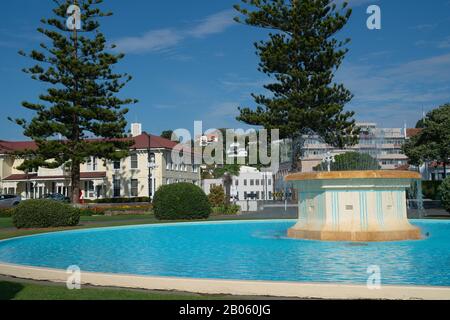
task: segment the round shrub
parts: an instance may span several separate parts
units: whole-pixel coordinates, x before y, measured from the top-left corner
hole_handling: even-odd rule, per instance
[[[28,200],[20,203],[14,210],[12,215],[14,224],[16,228],[38,228],[61,227],[75,226],[78,225],[80,218],[80,210],[71,206],[71,205],[50,200]]]
[[[439,188],[439,191],[441,198],[442,203],[445,209],[449,212],[450,212],[450,177],[447,177],[442,183]]]
[[[211,212],[211,207],[208,198],[201,188],[195,185],[188,183],[180,183],[161,186],[155,194],[153,201],[155,218],[162,220],[182,220],[207,219]]]
[[[348,152],[343,154],[337,155],[334,158],[335,161],[331,163],[330,167],[331,171],[341,171],[364,170],[380,170],[381,167],[378,161],[369,154],[354,152]],[[328,166],[326,162],[323,162],[315,167],[314,168],[315,171],[328,171]]]

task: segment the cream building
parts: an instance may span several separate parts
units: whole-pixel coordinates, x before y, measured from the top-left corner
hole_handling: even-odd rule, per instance
[[[200,165],[191,164],[175,164],[171,159],[172,151],[177,148],[177,143],[163,138],[142,132],[140,124],[132,124],[132,134],[130,138],[134,140],[134,145],[130,148],[130,156],[118,162],[94,158],[87,159],[81,168],[81,175],[83,194],[83,199],[94,199],[123,197],[127,198],[140,197],[152,197],[155,191],[162,185],[181,182],[186,182],[201,185]],[[14,194],[21,195],[23,199],[39,198],[48,193],[60,193],[67,196],[70,194],[70,173],[62,167],[57,169],[38,168],[35,172],[24,172],[17,169],[23,160],[12,155],[13,152],[28,149],[32,149],[36,147],[33,142],[0,141],[0,192],[4,194]]]
[[[260,171],[256,168],[245,166],[241,166],[239,176],[233,176],[233,180],[229,194],[237,200],[273,200],[273,193],[274,189],[273,174],[270,170],[266,170]],[[209,195],[212,187],[219,185],[223,187],[223,183],[222,179],[205,179],[203,182],[203,189],[206,194]]]

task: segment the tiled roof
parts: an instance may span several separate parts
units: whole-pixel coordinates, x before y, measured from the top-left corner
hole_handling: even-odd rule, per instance
[[[178,143],[158,136],[150,135],[144,132],[140,135],[133,138],[127,138],[122,140],[130,139],[136,141],[132,148],[141,149],[146,149],[151,148],[174,149]],[[17,151],[34,150],[38,147],[34,141],[8,141],[0,140],[0,153],[8,153]],[[102,141],[102,139],[90,139],[90,141],[96,141],[94,142]]]
[[[36,180],[40,180],[59,179],[63,179],[70,178],[67,176],[39,176],[35,173],[33,174],[14,174],[9,176],[4,179],[4,181],[15,181]],[[106,172],[82,172],[81,174],[81,178],[82,180],[89,179],[98,179],[105,178],[106,176]]]
[[[423,130],[419,128],[409,128],[406,130],[406,134],[408,138],[412,137],[418,134]]]
[[[8,141],[0,140],[0,151],[1,153],[5,153],[17,151],[32,150],[36,149],[36,143],[32,141]]]
[[[408,171],[410,169],[410,165],[409,164],[405,164],[400,166],[399,166],[395,168],[395,170],[402,171]]]

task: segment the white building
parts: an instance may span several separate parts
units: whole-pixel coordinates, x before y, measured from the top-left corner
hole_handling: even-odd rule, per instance
[[[402,153],[402,146],[405,142],[407,137],[406,129],[400,128],[380,128],[374,123],[358,123],[357,125],[361,130],[358,144],[344,149],[338,149],[322,142],[318,136],[311,136],[306,138],[306,142],[304,148],[304,154],[301,160],[302,166],[302,171],[307,172],[313,171],[313,168],[322,162],[328,151],[333,155],[337,155],[348,152],[358,152],[368,154],[378,160],[382,170],[394,170],[406,165],[408,161],[408,157]]]
[[[233,178],[231,189],[231,196],[239,200],[272,200],[274,190],[273,173],[270,171],[259,171],[258,169],[251,167],[244,166],[241,167],[239,176]],[[223,186],[223,182],[222,179],[207,179],[203,181],[203,188],[206,194],[210,194],[211,187],[219,185]]]

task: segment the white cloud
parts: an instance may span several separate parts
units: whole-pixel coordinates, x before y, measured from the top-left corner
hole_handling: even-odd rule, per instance
[[[450,53],[423,59],[419,59],[393,66],[382,68],[377,65],[345,63],[338,74],[337,81],[342,82],[355,94],[355,98],[349,105],[349,109],[356,111],[356,115],[359,120],[375,120],[387,126],[401,126],[405,120],[412,126],[420,118],[422,108],[431,109],[450,100],[450,74],[442,70],[450,70]]]
[[[438,24],[436,23],[434,24],[422,24],[411,27],[410,29],[420,31],[427,31],[432,30],[436,28]]]
[[[443,48],[447,49],[445,48],[450,48],[450,36],[448,37],[442,41],[441,41],[437,44],[438,48],[445,49]]]
[[[183,41],[185,41],[190,38],[202,38],[214,34],[220,33],[225,31],[234,24],[233,17],[233,10],[225,10],[207,17],[192,27],[185,30],[184,29],[168,28],[156,30],[151,30],[140,36],[127,37],[116,40],[117,50],[126,53],[144,53],[161,51],[175,47]]]
[[[150,31],[141,36],[135,37],[128,37],[120,39],[116,43],[118,50],[128,53],[156,52],[176,46],[183,38],[182,36],[178,34],[175,30],[169,29],[162,29],[160,30],[156,30]]]
[[[234,10],[226,10],[210,16],[205,19],[199,24],[190,30],[189,29],[188,34],[194,37],[199,37],[199,38],[207,36],[213,34],[220,33],[224,31],[230,27],[235,23],[233,19],[236,14]]]

